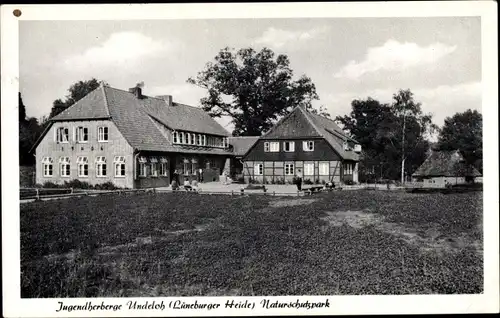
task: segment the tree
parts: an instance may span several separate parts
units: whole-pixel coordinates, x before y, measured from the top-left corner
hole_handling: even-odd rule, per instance
[[[26,109],[22,99],[21,93],[19,91],[18,96],[18,104],[19,118],[19,122],[25,122],[26,120]]]
[[[467,163],[473,165],[482,172],[482,114],[475,110],[469,109],[462,113],[457,113],[452,116],[445,119],[444,125],[440,132],[436,147],[440,150],[459,150],[464,157]]]
[[[425,144],[425,149],[428,149],[428,141],[425,137],[437,130],[437,126],[432,123],[432,115],[428,114],[423,114],[420,103],[414,101],[412,92],[408,89],[406,90],[400,90],[392,96],[394,101],[392,105],[393,113],[398,117],[398,124],[393,136],[397,138],[397,134],[401,134],[401,182],[404,183],[405,175],[408,169],[405,170],[405,161],[412,158],[415,153],[415,150]],[[391,138],[391,143],[394,145]]]
[[[50,113],[49,118],[51,118],[57,115],[81,99],[92,91],[99,87],[101,82],[93,77],[92,79],[78,82],[72,84],[68,90],[69,94],[65,96],[65,100],[58,99],[53,102],[53,106]],[[102,83],[106,84],[105,82]]]
[[[351,103],[352,111],[348,116],[336,116],[336,121],[360,143],[364,152],[363,169],[377,170],[377,175],[380,175],[379,169],[383,168],[382,177],[394,179],[403,172],[408,174],[415,170],[425,160],[427,150],[429,146],[428,135],[437,128],[432,122],[432,116],[422,112],[420,103],[415,102],[411,90],[401,90],[393,95],[393,104],[383,104],[369,97],[365,100],[355,100]]]
[[[32,147],[40,135],[42,131],[42,129],[38,122],[36,118],[26,116],[26,109],[22,99],[21,93],[19,93],[19,156],[19,165],[29,165],[34,164],[34,157],[28,152]]]
[[[213,117],[230,116],[235,127],[233,135],[240,135],[257,136],[270,128],[282,116],[288,113],[296,106],[301,105],[311,111],[325,115],[327,112],[323,106],[318,110],[312,108],[312,100],[319,100],[314,83],[305,74],[293,81],[293,74],[288,57],[282,54],[276,55],[272,50],[265,48],[258,52],[250,48],[244,48],[235,52],[234,49],[224,48],[216,55],[215,62],[210,62],[206,64],[204,69],[194,78],[189,78],[187,82],[203,88],[207,90],[207,96],[201,99],[202,108]]]

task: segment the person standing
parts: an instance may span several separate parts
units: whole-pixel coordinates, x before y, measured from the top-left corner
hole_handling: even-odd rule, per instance
[[[203,169],[201,168],[200,167],[198,171],[199,173],[199,182],[203,182]]]
[[[175,169],[172,176],[172,188],[174,188],[174,185],[176,189],[179,185],[179,174],[177,169]]]

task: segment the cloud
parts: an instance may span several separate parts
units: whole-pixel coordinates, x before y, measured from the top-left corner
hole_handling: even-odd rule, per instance
[[[258,38],[254,40],[254,44],[260,44],[268,46],[272,48],[280,48],[290,43],[303,42],[314,38],[325,33],[329,29],[324,27],[319,28],[315,28],[303,31],[289,31],[281,29],[277,29],[273,27],[270,27]]]
[[[334,74],[334,77],[355,79],[360,77],[367,73],[375,72],[380,70],[397,71],[401,71],[411,67],[431,64],[456,50],[457,46],[451,46],[441,43],[434,43],[425,47],[420,46],[415,43],[411,43],[407,42],[403,43],[393,40],[389,40],[380,47],[372,47],[368,49],[363,61],[359,62],[352,60],[338,72]]]
[[[168,51],[173,48],[173,45],[158,41],[137,32],[119,32],[111,34],[109,38],[99,46],[92,47],[80,54],[72,56],[63,61],[65,67],[72,70],[84,70],[90,68],[108,67],[113,67],[125,65],[129,66],[137,63],[143,60],[157,56]]]

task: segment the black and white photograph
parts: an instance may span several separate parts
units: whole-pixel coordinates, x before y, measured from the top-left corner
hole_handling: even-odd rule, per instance
[[[49,315],[117,315],[116,310],[142,310],[131,315],[176,315],[175,310],[207,310],[205,314],[225,315],[223,309],[244,310],[237,315],[293,313],[312,308],[332,315],[341,296],[498,296],[498,111],[497,64],[485,65],[485,56],[497,63],[496,31],[484,33],[493,24],[481,14],[497,7],[495,2],[473,1],[485,7],[476,14],[386,15],[335,16],[334,3],[317,3],[301,14],[273,16],[281,4],[232,4],[236,11],[262,12],[253,16],[220,14],[221,3],[213,16],[193,4],[150,7],[149,12],[163,10],[168,17],[147,18],[145,7],[118,5],[81,5],[63,19],[36,16],[38,7],[55,16],[49,6],[2,6],[2,14],[16,23],[16,57],[7,62],[5,44],[8,36],[2,23],[2,159],[2,189],[9,188],[10,206],[2,205],[4,243],[14,241],[10,260],[4,248],[4,272],[17,286],[18,305],[31,300],[42,301]],[[498,298],[493,297],[459,310],[498,310]],[[6,261],[17,272],[6,272]],[[187,315],[203,315],[198,311],[187,311]]]

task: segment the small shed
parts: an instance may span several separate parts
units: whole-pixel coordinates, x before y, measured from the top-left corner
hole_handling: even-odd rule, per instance
[[[454,185],[474,182],[475,179],[482,176],[480,172],[470,164],[467,164],[464,158],[458,150],[451,151],[432,151],[430,155],[412,175],[412,181],[417,182],[423,182],[424,186],[435,187],[444,187],[448,184]]]

